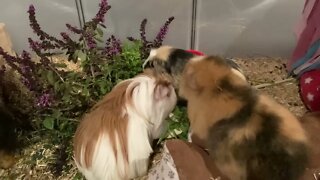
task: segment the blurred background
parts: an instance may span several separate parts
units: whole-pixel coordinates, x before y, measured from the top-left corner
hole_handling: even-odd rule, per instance
[[[304,1],[298,0],[129,0],[108,0],[112,8],[107,14],[106,22],[107,30],[106,35],[114,34],[124,40],[128,36],[138,37],[140,23],[144,18],[148,18],[147,31],[147,37],[154,37],[158,30],[168,17],[173,16],[176,18],[171,25],[167,36],[164,43],[183,48],[192,48],[200,50],[206,53],[213,53],[226,56],[236,56],[240,57],[251,56],[267,56],[289,58],[296,43],[296,38],[294,34],[294,28],[302,11]],[[28,16],[27,12],[29,4],[34,4],[36,11],[36,15],[41,26],[46,32],[52,33],[57,35],[61,32],[66,31],[65,22],[80,27],[84,21],[93,17],[98,9],[99,0],[0,0],[0,22],[6,23],[6,28],[9,32],[13,43],[14,49],[18,54],[24,49],[29,49],[27,39],[29,37],[34,37],[29,26]]]

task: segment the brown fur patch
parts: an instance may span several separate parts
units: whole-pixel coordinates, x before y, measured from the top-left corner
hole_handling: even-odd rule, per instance
[[[263,95],[260,95],[258,104],[260,105],[257,107],[261,109],[261,111],[270,112],[276,114],[280,117],[281,121],[280,127],[280,131],[284,136],[288,138],[296,141],[307,142],[307,137],[303,128],[302,127],[300,122],[297,117],[292,114],[289,110],[276,102],[272,99],[266,95],[261,94]]]

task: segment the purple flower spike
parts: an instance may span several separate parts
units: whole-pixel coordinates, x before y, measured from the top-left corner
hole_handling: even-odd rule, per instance
[[[51,36],[42,30],[39,24],[36,19],[35,13],[35,9],[33,5],[31,5],[30,4],[29,9],[27,12],[29,13],[29,17],[30,25],[34,32],[38,37],[39,35],[40,40],[44,41],[42,40],[48,39],[55,42],[57,47],[59,44],[60,46],[64,44],[63,41],[59,40],[56,38],[52,36]]]
[[[107,11],[112,7],[110,5],[109,7],[107,0],[101,0],[100,4],[99,2],[99,7],[100,7],[98,12],[93,20],[94,22],[98,24],[99,23],[103,23],[104,21],[105,13],[106,15]]]
[[[84,37],[86,41],[87,45],[89,49],[94,49],[97,45],[96,41],[94,40],[93,35],[93,34],[89,32],[85,34],[84,33]]]
[[[156,37],[154,41],[154,47],[159,47],[161,46],[164,39],[168,31],[169,26],[170,24],[174,19],[174,17],[170,17],[165,23],[160,30]]]
[[[60,33],[63,38],[66,42],[72,41],[68,34],[64,32],[62,32]]]
[[[111,59],[113,57],[121,53],[122,52],[121,43],[119,39],[116,39],[114,35],[113,35],[109,38],[108,39],[106,43],[106,46],[103,53],[104,54],[109,58]]]
[[[33,14],[31,13],[35,14],[35,10],[34,5],[31,4],[29,7],[29,10],[27,12],[31,14]]]
[[[29,44],[31,49],[35,52],[39,52],[41,49],[41,44],[39,42],[35,41],[34,41],[30,38],[28,38]]]
[[[21,57],[24,61],[28,61],[31,60],[30,54],[24,50],[23,49]]]
[[[39,97],[38,98],[36,104],[39,107],[44,108],[48,107],[52,105],[53,99],[52,95],[49,93],[45,93],[43,94]]]
[[[146,29],[147,19],[145,19],[141,22],[140,29],[140,36],[143,44],[145,44],[147,42],[146,37]]]
[[[69,25],[71,24],[66,24],[66,27],[72,32],[76,34],[81,34],[82,32],[82,30],[81,30],[76,27]]]
[[[22,77],[21,76],[21,81],[27,88],[27,90],[28,88],[31,92],[33,88],[29,79]]]

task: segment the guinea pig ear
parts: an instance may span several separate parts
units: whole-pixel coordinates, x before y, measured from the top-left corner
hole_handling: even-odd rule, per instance
[[[170,96],[171,90],[168,84],[160,83],[156,85],[154,91],[154,97],[156,101],[157,101]]]

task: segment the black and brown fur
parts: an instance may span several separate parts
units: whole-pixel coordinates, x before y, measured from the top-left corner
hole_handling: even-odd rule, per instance
[[[267,96],[259,93],[247,81],[232,70],[233,66],[226,60],[216,56],[194,57],[186,60],[179,64],[184,64],[182,69],[178,67],[175,71],[176,64],[170,67],[170,62],[176,62],[169,58],[173,50],[172,50],[161,60],[164,65],[153,63],[157,69],[163,68],[165,73],[176,76],[173,72],[181,72],[178,82],[179,96],[188,101],[188,115],[192,131],[193,137],[199,140],[205,148],[207,148],[211,156],[221,171],[231,179],[240,180],[244,179],[253,180],[290,180],[299,179],[304,172],[308,159],[308,141],[304,131],[300,123],[295,116],[291,114],[288,110]],[[156,61],[160,62],[158,56]]]
[[[262,180],[266,179],[280,180],[284,179],[289,180],[298,179],[303,174],[308,158],[308,151],[307,138],[303,129],[297,118],[292,115],[288,110],[265,95],[259,93],[240,77],[231,71],[231,67],[221,58],[213,56],[209,56],[197,61],[188,63],[184,69],[180,85],[179,92],[188,102],[188,113],[193,134],[199,138],[209,150],[211,156],[224,174],[228,175],[230,179],[246,179],[253,180],[257,179]]]

